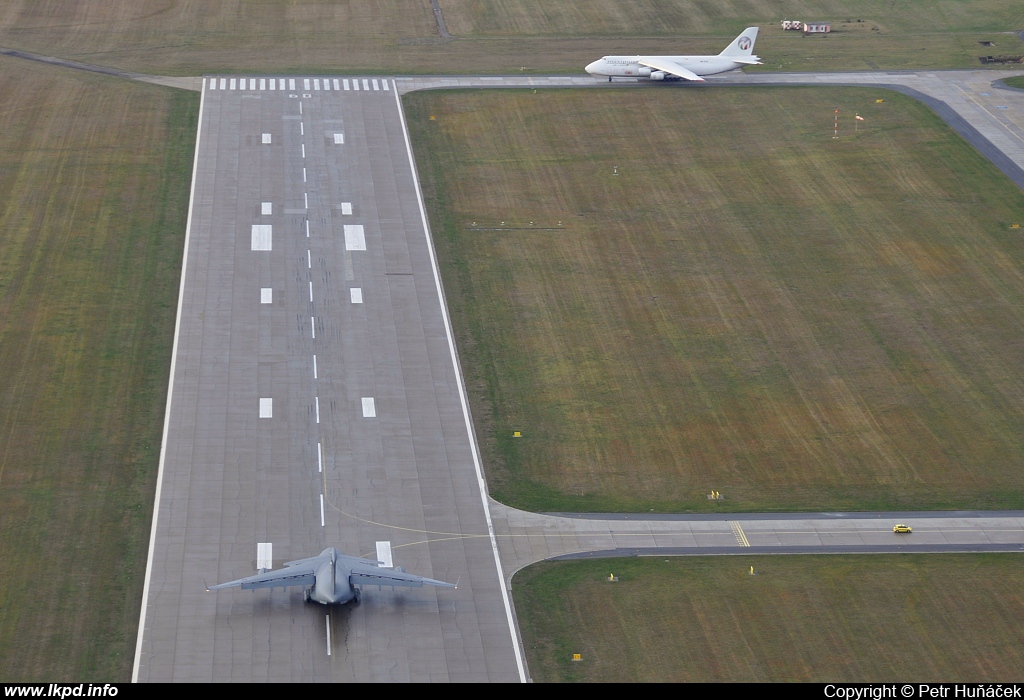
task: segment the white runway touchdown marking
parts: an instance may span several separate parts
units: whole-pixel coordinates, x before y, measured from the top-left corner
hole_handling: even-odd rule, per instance
[[[346,91],[350,90],[350,86],[349,81],[348,79],[344,79],[342,80],[343,84],[343,89]]]
[[[260,292],[261,294],[261,304],[272,304],[272,288],[261,288]]]
[[[341,205],[342,215],[352,215],[352,204],[348,202],[342,202]]]
[[[322,444],[318,442],[318,471],[322,474]]]
[[[235,78],[231,78],[229,82],[229,86],[230,90],[235,90],[236,88],[236,80]]]
[[[313,371],[314,379],[317,379],[317,363],[316,356],[314,353],[313,358]]]
[[[368,91],[370,90],[369,83],[367,79],[362,79],[363,89],[363,90]]]
[[[226,89],[226,79],[221,77],[220,82],[220,89],[222,90]]]
[[[361,400],[363,417],[371,418],[376,417],[375,402],[374,397],[362,397]]]
[[[363,303],[362,292],[361,288],[350,288],[351,303],[355,304],[359,304]]]
[[[375,91],[379,91],[379,84],[377,79],[372,79],[372,84],[374,92]]]
[[[366,246],[363,225],[344,225],[344,230],[346,250],[355,251],[366,251]]]
[[[334,144],[339,145],[344,144],[344,133],[334,133]]]
[[[268,251],[272,250],[272,225],[267,225],[252,225],[252,230],[251,249],[254,251]]]
[[[338,79],[333,79],[334,90],[339,90],[340,88]]]
[[[261,215],[272,215],[272,202],[261,202]]]
[[[262,136],[262,143],[265,144],[271,144],[272,140],[271,134],[267,133],[263,133]]]
[[[257,570],[264,569],[273,569],[272,558],[272,543],[257,543]]]
[[[292,78],[288,80],[289,84],[289,90],[295,90],[295,79]]]
[[[272,410],[272,406],[273,398],[259,398],[259,418],[272,418],[273,411]]]
[[[388,568],[394,568],[392,548],[390,541],[376,541],[376,557],[383,567]]]
[[[316,423],[318,424],[320,423],[319,404],[318,397],[315,397],[316,417]]]

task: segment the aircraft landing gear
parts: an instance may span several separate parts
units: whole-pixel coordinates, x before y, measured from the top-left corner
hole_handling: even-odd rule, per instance
[[[361,601],[361,589],[356,588],[353,593],[354,595],[353,600],[355,604],[359,604]]]
[[[311,598],[311,592],[309,588],[303,590],[303,596],[304,602],[309,602]]]

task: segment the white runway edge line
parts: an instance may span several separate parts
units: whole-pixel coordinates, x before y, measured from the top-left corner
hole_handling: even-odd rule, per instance
[[[144,641],[145,623],[148,607],[155,542],[157,531],[172,403],[177,355],[179,346],[184,292],[186,288],[191,227],[195,197],[196,181],[206,90],[206,78],[204,78],[197,124],[197,131],[193,167],[182,262],[182,269],[170,368],[162,439],[159,458],[154,505],[141,608],[135,655],[132,674],[132,682],[137,684]]]
[[[487,500],[486,484],[483,476],[479,449],[469,412],[464,381],[455,348],[451,325],[439,274],[435,250],[433,245],[405,117],[396,84],[394,94],[402,126],[404,138],[418,202],[424,234],[426,238],[436,289],[438,294],[452,362],[454,369],[467,432],[470,443],[480,496],[484,511],[497,574],[521,682],[527,681],[520,643],[503,574],[493,523]]]

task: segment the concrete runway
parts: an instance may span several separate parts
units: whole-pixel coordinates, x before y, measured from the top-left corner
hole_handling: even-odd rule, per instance
[[[459,538],[462,532],[488,533],[486,502],[466,418],[396,90],[381,79],[289,79],[210,78],[204,89],[168,420],[135,675],[139,681],[517,681],[525,678],[492,538]],[[347,554],[373,556],[380,541],[392,542],[395,563],[414,573],[459,583],[459,589],[369,589],[360,604],[331,608],[303,603],[301,588],[207,593],[204,585],[255,574],[258,543],[272,543],[272,566],[335,546]]]
[[[532,77],[379,79],[219,77],[205,79],[168,413],[134,679],[144,681],[512,681],[527,679],[506,590],[513,573],[529,563],[552,557],[859,551],[1019,551],[1024,545],[1024,515],[1020,513],[726,514],[719,516],[565,516],[524,513],[487,499],[398,100],[399,92],[440,87],[607,86],[591,78]],[[456,591],[427,589],[367,590],[361,604],[331,608],[302,603],[301,590],[205,592],[205,585],[255,573],[258,543],[272,543],[272,566],[335,546],[349,554],[371,556],[382,541],[390,542],[396,564],[418,574],[461,583]],[[992,80],[1007,73],[973,72],[886,74],[883,81],[934,100],[933,107],[963,121],[962,132],[1024,183],[1024,93],[994,90]],[[731,75],[715,84],[794,83],[879,84],[880,74]],[[895,521],[915,526],[909,537],[892,534]]]

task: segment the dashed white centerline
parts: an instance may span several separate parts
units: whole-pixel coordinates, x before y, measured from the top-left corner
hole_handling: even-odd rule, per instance
[[[308,269],[311,269],[311,251],[307,249],[307,261]]]
[[[318,397],[315,397],[316,417],[316,423],[319,424],[320,422],[319,408],[319,404]]]
[[[304,135],[304,126],[302,122],[300,122],[300,135]]]
[[[327,655],[331,657],[331,627],[330,616],[328,613],[326,616],[326,627],[327,633],[326,637],[327,641]]]
[[[299,109],[300,115],[303,114],[303,107],[301,102],[299,102]],[[293,87],[289,88],[292,89],[296,89]]]
[[[304,193],[304,198],[305,208],[308,209],[308,193]]]
[[[311,326],[312,338],[315,339],[315,318],[311,316]]]
[[[314,379],[317,379],[317,363],[316,356],[314,353],[313,358],[313,369]]]
[[[310,235],[309,227],[309,223],[308,218],[305,223],[306,231],[306,236],[309,237]]]
[[[304,144],[301,144],[302,158],[305,158],[306,156],[305,151]]]
[[[310,280],[309,285],[309,291],[310,301],[312,304],[313,300],[313,290],[312,283]]]
[[[318,442],[318,471],[322,474],[322,444]]]
[[[306,169],[307,168],[303,167],[303,180],[305,184],[307,181],[307,174]]]
[[[322,528],[324,525],[324,502],[323,493],[320,496],[320,506],[321,524]]]

